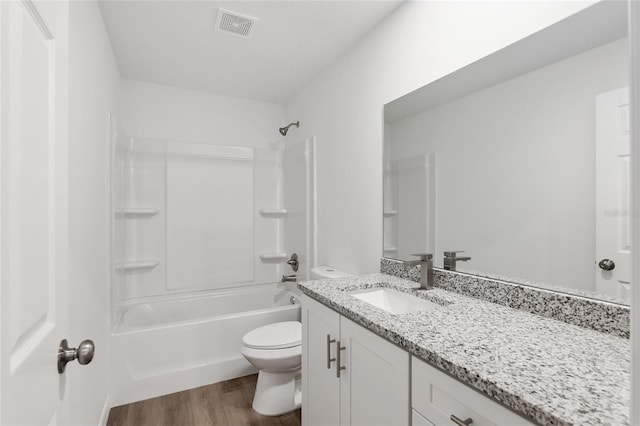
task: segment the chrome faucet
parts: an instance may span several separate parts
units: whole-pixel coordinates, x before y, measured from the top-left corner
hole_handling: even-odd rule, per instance
[[[421,253],[419,254],[412,254],[412,256],[418,256],[421,258],[419,260],[411,261],[403,261],[404,264],[413,266],[420,265],[421,275],[420,289],[430,290],[434,288],[433,283],[433,254]]]
[[[456,271],[456,262],[461,261],[466,261],[471,260],[471,257],[457,257],[457,253],[462,253],[465,251],[444,251],[444,270]]]
[[[297,275],[293,274],[294,275],[283,275],[281,279],[281,282],[297,282]]]

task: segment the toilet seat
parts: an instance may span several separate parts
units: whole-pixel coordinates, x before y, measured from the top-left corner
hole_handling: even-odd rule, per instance
[[[301,323],[298,321],[288,321],[270,324],[255,329],[245,334],[242,340],[243,345],[248,348],[264,350],[281,349],[292,348],[301,345],[302,337]]]
[[[270,350],[251,348],[245,346],[241,347],[241,352],[245,358],[249,360],[259,369],[266,369],[270,371],[288,371],[298,369],[300,368],[300,362],[302,351],[302,345],[275,350]]]

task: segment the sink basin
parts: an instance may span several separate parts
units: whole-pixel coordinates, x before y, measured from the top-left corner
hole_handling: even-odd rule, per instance
[[[376,288],[353,292],[352,291],[351,296],[384,310],[392,314],[401,314],[418,311],[429,310],[442,307],[437,304],[397,290],[386,288]]]

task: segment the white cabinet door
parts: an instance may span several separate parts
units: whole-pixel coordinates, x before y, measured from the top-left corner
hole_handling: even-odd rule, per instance
[[[339,425],[340,405],[340,382],[336,375],[336,362],[330,360],[336,357],[336,343],[339,339],[340,325],[340,314],[303,295],[302,302],[303,345],[302,372],[303,399],[302,422],[304,426],[335,426]]]
[[[0,381],[1,385],[0,424],[24,424],[35,425],[64,423],[67,387],[64,374],[58,374],[56,355],[59,342],[67,336],[67,266],[68,262],[67,193],[67,90],[68,2],[34,2],[26,1],[0,2],[0,130],[1,134],[0,159],[0,321]]]
[[[349,425],[373,426],[377,425],[394,426],[410,424],[410,373],[409,368],[410,358],[409,353],[342,316],[340,325],[341,329],[340,345],[345,348],[341,353],[341,366],[346,367],[341,372],[341,407],[340,424],[344,426]]]

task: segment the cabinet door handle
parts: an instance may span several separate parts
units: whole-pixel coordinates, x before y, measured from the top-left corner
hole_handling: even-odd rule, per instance
[[[327,354],[327,369],[331,369],[331,362],[332,362],[336,361],[336,358],[331,358],[330,349],[330,347],[331,343],[335,343],[336,341],[335,339],[331,339],[330,334],[327,334],[327,344],[326,348]]]
[[[337,341],[337,356],[336,377],[340,379],[341,373],[340,375],[341,370],[345,370],[346,368],[345,366],[341,366],[341,351],[346,349],[346,347],[342,346],[340,341]]]
[[[450,417],[450,420],[454,423],[459,426],[468,426],[472,424],[473,422],[472,418],[468,418],[464,420],[462,420],[456,416],[452,414]]]

